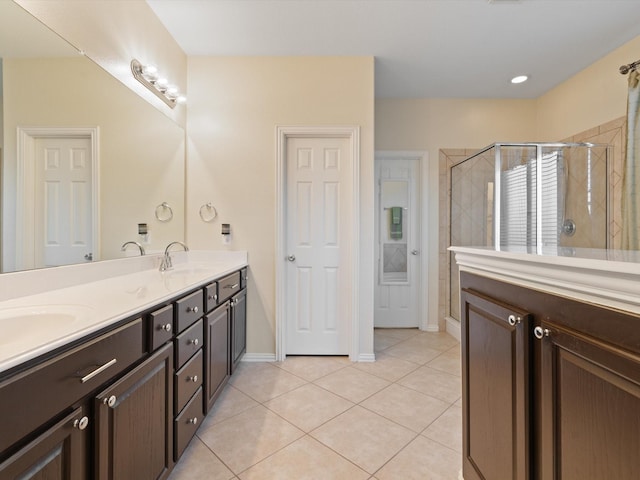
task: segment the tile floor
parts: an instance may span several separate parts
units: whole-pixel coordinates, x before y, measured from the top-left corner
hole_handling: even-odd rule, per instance
[[[307,479],[330,480],[457,480],[461,466],[461,413],[460,348],[458,342],[446,333],[427,333],[412,329],[375,329],[376,363],[352,363],[345,357],[289,357],[282,363],[242,363],[207,417],[172,474],[169,480],[231,480],[298,480]]]

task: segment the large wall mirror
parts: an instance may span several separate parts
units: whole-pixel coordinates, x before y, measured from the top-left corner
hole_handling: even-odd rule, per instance
[[[0,2],[0,139],[1,272],[119,258],[125,255],[121,250],[123,243],[131,240],[143,243],[147,252],[161,251],[171,240],[184,240],[184,199],[185,137],[183,129],[149,103],[133,92],[15,3]],[[139,235],[139,224],[147,224],[147,236]]]

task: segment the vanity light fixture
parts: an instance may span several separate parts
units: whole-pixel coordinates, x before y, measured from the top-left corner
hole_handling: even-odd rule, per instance
[[[138,60],[134,59],[131,62],[131,71],[136,79],[167,104],[170,108],[174,108],[177,103],[182,103],[186,101],[186,97],[180,93],[177,87],[169,84],[167,79],[159,76],[157,68],[152,65],[142,65]]]
[[[514,84],[519,84],[524,82],[528,80],[528,76],[526,75],[520,75],[511,79],[511,83]]]

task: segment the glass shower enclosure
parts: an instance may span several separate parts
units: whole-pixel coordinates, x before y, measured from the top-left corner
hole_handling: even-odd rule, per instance
[[[491,145],[450,168],[450,246],[492,247],[498,250],[516,247],[523,248],[532,253],[541,253],[548,248],[607,248],[610,242],[608,225],[609,213],[609,146],[585,143],[499,143]],[[449,261],[450,301],[449,315],[459,321],[459,299],[458,270],[451,252]]]

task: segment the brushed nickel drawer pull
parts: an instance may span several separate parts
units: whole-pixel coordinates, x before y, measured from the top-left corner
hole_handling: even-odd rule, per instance
[[[188,419],[188,424],[196,425],[198,423],[198,419],[197,417],[193,417],[193,418]]]
[[[236,283],[232,285],[225,285],[224,289],[234,289],[238,287],[239,285],[239,283]]]
[[[198,338],[194,338],[196,339],[190,340],[186,343],[189,344],[191,344],[195,346],[198,346],[199,342]]]
[[[85,383],[106,370],[117,362],[117,358],[115,358],[111,360],[80,379],[81,383]]]
[[[170,332],[172,328],[172,327],[170,323],[166,323],[168,324],[158,326],[159,331],[160,330],[163,330],[167,332]]]
[[[186,310],[189,314],[191,312],[195,313],[198,313],[199,310],[197,306],[193,307],[187,307]]]
[[[190,382],[196,383],[198,380],[198,376],[196,375],[192,376],[187,377],[187,381]]]

